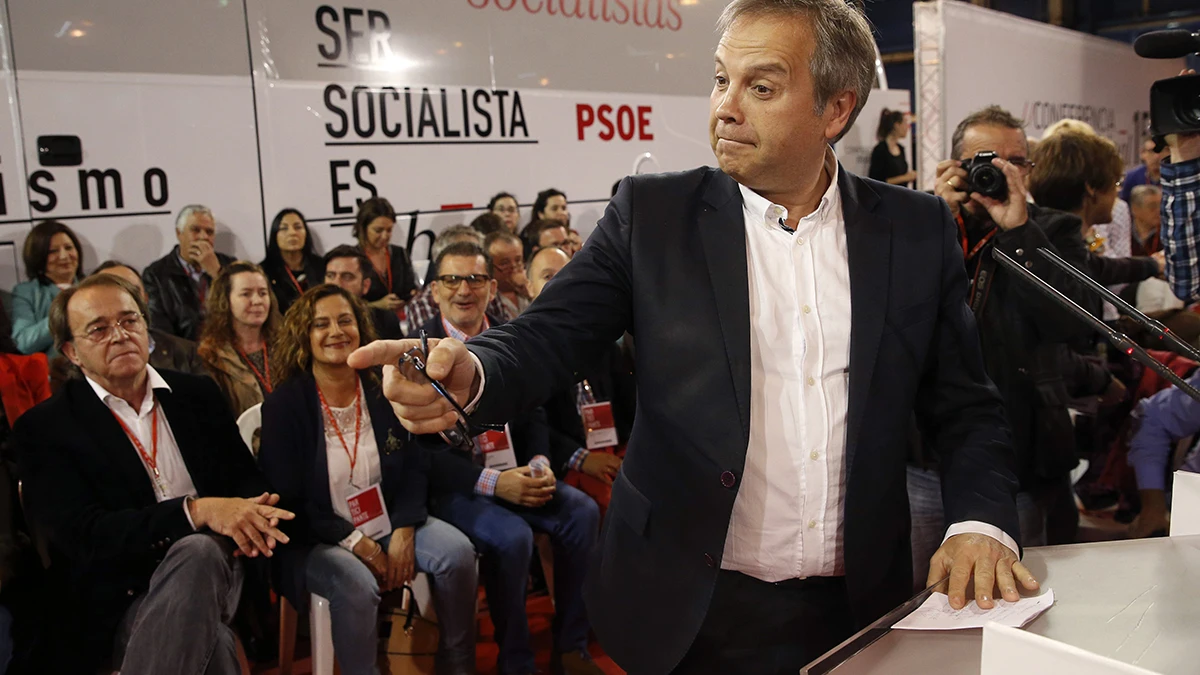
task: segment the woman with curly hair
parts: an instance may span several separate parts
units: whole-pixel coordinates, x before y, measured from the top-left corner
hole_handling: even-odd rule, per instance
[[[409,583],[418,571],[430,574],[440,628],[439,673],[475,673],[474,614],[477,583],[474,548],[467,536],[452,526],[428,515],[426,504],[431,481],[464,492],[472,491],[474,471],[453,473],[452,465],[437,459],[449,453],[425,447],[400,424],[373,371],[356,372],[346,361],[351,352],[376,338],[367,307],[357,296],[329,283],[309,290],[290,307],[276,343],[279,386],[264,402],[259,464],[287,508],[294,509],[298,518],[285,526],[291,542],[274,557],[276,586],[293,605],[303,609],[311,592],[329,600],[334,650],[343,674],[377,674],[377,612],[381,595]],[[365,512],[369,520],[360,523],[352,514]],[[377,515],[362,504],[376,503]]]
[[[282,320],[267,276],[261,267],[249,261],[237,261],[223,268],[211,285],[206,302],[206,319],[202,331],[198,353],[224,394],[236,418],[249,408],[261,402],[277,380],[271,344]]]

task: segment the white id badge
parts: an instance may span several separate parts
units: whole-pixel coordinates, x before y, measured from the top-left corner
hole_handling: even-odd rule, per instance
[[[391,534],[392,530],[389,516],[385,507],[380,484],[375,484],[361,491],[351,494],[347,498],[352,524],[366,536],[376,540]]]
[[[505,424],[503,431],[489,430],[474,439],[484,458],[484,463],[486,468],[502,471],[517,467],[516,460],[508,424]]]

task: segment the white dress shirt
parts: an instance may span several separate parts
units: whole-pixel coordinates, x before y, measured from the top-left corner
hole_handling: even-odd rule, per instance
[[[361,382],[358,383],[361,406],[360,428],[355,463],[352,471],[347,447],[355,444],[355,412],[357,406],[353,403],[343,408],[329,406],[341,432],[341,438],[323,410],[322,415],[326,447],[326,457],[331,501],[335,514],[349,522],[353,522],[347,500],[348,496],[381,482],[382,476],[379,451]],[[338,544],[350,551],[361,539],[363,533],[356,529]]]
[[[815,211],[799,219],[794,235],[782,228],[788,211],[741,185],[746,234],[749,287],[751,375],[750,430],[745,466],[729,525],[721,567],[771,582],[814,576],[844,575],[843,544],[846,433],[851,326],[851,301],[848,255],[836,159],[831,149],[826,155],[825,170],[832,180]],[[951,527],[946,536],[970,531],[988,534],[1016,550],[1015,542],[996,527],[971,520]]]
[[[196,491],[166,415],[159,406],[157,418],[158,432],[157,455],[156,462],[159,474],[156,479],[155,472],[135,448],[130,449],[138,455],[152,485],[157,501],[161,502],[180,497],[195,498]],[[160,390],[172,391],[170,386],[154,368],[147,365],[148,385],[144,399],[136,410],[124,400],[109,392],[89,377],[84,377],[99,398],[140,442],[147,453],[153,453],[153,411],[158,404],[153,391]],[[191,516],[185,499],[184,510],[191,524]]]

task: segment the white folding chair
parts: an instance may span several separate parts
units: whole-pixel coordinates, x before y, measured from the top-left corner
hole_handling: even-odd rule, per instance
[[[262,422],[261,402],[249,408],[240,415],[236,422],[241,436],[246,446],[253,455],[257,456],[254,440],[255,433],[261,428]]]

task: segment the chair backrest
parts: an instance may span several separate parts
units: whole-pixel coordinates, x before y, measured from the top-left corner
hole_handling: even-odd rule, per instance
[[[257,433],[261,427],[262,423],[261,402],[251,407],[244,411],[237,421],[237,425],[241,436],[244,442],[253,455],[257,456]]]

